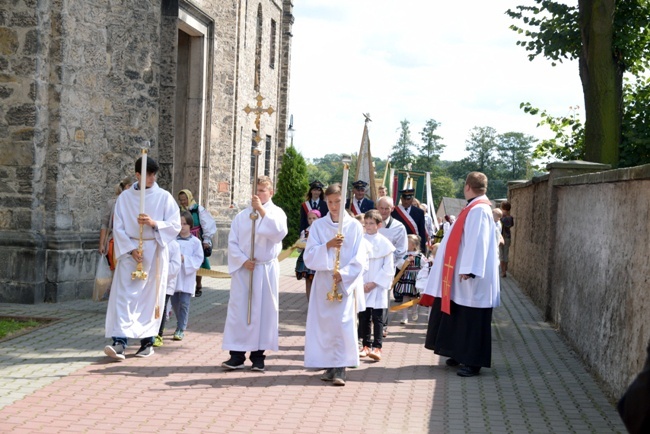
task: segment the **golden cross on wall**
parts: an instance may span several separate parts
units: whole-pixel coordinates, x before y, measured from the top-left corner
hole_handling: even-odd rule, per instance
[[[256,135],[254,139],[258,144],[262,141],[262,137],[260,135],[260,118],[263,113],[267,113],[271,115],[276,111],[270,106],[266,108],[262,108],[262,101],[266,98],[263,98],[259,92],[256,98],[257,102],[256,107],[252,108],[248,105],[243,109],[247,115],[253,112],[256,116],[255,121],[256,131]]]

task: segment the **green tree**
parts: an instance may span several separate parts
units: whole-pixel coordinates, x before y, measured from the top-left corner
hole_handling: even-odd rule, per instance
[[[457,192],[455,183],[453,179],[447,176],[438,176],[436,177],[432,177],[431,181],[432,195],[435,203],[439,204],[441,199],[444,197],[456,197]]]
[[[551,115],[545,110],[540,113],[540,110],[531,106],[530,103],[523,103],[519,106],[527,113],[534,115],[539,115],[541,119],[537,126],[546,126],[555,134],[553,138],[542,140],[537,146],[533,152],[532,157],[535,160],[542,160],[542,167],[553,160],[558,159],[566,161],[571,160],[584,160],[584,126],[576,111],[573,107],[570,107],[570,113],[561,117],[556,117]]]
[[[495,153],[497,149],[497,131],[491,127],[474,127],[470,132],[470,138],[466,140],[466,149],[469,153],[467,160],[472,170],[478,171],[483,173],[490,178],[495,173],[496,165]]]
[[[431,171],[439,160],[441,155],[445,148],[445,146],[442,142],[442,137],[435,133],[438,128],[441,124],[433,119],[429,119],[420,133],[423,143],[419,148],[419,153],[416,158],[414,168],[420,170]]]
[[[300,215],[299,211],[305,195],[309,188],[309,184],[307,176],[307,166],[303,157],[293,146],[287,148],[282,160],[282,165],[278,176],[276,192],[273,198],[273,202],[284,210],[287,216],[288,230],[288,234],[283,241],[283,248],[290,247],[300,236],[299,225]]]
[[[526,176],[532,153],[532,143],[537,140],[533,136],[529,136],[519,132],[507,132],[498,136],[497,141],[497,148],[498,158],[505,169],[503,174],[505,179],[511,180],[522,179]]]
[[[394,169],[405,169],[409,167],[409,164],[413,164],[414,156],[412,149],[414,145],[410,135],[410,122],[406,119],[400,122],[400,127],[398,130],[400,134],[397,142],[393,147],[391,151],[391,164]]]
[[[621,123],[627,120],[624,114],[623,74],[627,71],[639,78],[647,68],[650,55],[650,27],[647,20],[650,15],[650,3],[646,0],[578,0],[578,6],[569,6],[559,2],[546,0],[534,0],[537,6],[517,6],[516,11],[508,10],[507,14],[514,19],[521,20],[528,28],[512,25],[511,28],[530,39],[516,43],[531,52],[528,59],[532,60],[540,54],[554,62],[578,59],[585,104],[584,147],[585,159],[615,165],[619,164],[619,151],[627,130]]]

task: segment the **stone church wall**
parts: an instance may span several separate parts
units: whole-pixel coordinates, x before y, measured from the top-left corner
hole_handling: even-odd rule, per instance
[[[288,59],[289,42],[283,41],[282,20],[292,6],[290,1],[262,0],[255,2],[197,0],[190,2],[174,0],[124,2],[116,0],[11,0],[11,7],[0,9],[0,254],[10,266],[0,268],[0,302],[38,303],[90,297],[96,267],[100,220],[106,201],[114,195],[113,188],[123,176],[133,174],[133,164],[139,153],[138,145],[148,139],[152,145],[150,155],[162,163],[158,179],[160,186],[171,190],[173,181],[178,20],[179,8],[195,11],[210,24],[209,54],[206,153],[201,204],[211,211],[219,226],[212,263],[224,263],[230,222],[238,207],[250,197],[250,144],[254,118],[242,112],[246,104],[254,105],[253,76],[255,19],[258,5],[263,6],[263,43],[268,44],[271,18],[278,22],[277,58]],[[285,139],[289,67],[282,69],[287,76],[279,75],[280,60],[273,71],[269,71],[269,48],[263,44],[260,92],[267,97],[263,106],[271,105],[280,112],[262,121],[262,132],[273,136],[271,175],[275,173],[278,149],[283,149]]]
[[[650,224],[647,218],[647,210],[650,206],[650,196],[643,194],[650,186],[650,165],[639,167],[568,176],[556,176],[551,168],[550,193],[531,183],[511,187],[509,194],[515,218],[511,268],[512,273],[522,287],[536,302],[589,367],[601,378],[612,397],[618,397],[641,369],[644,363],[650,332],[650,300],[647,278],[650,273]],[[535,234],[533,228],[546,225],[550,249],[546,272],[523,256],[537,257],[539,249],[533,244],[524,241],[533,237],[544,240]],[[528,202],[551,197],[551,214],[542,209],[532,212]]]

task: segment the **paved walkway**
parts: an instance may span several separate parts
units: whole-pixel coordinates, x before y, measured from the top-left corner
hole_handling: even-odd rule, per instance
[[[126,362],[110,362],[101,351],[110,340],[103,338],[105,303],[82,301],[55,304],[27,305],[0,304],[0,315],[12,315],[59,318],[57,322],[35,332],[0,342],[0,433],[142,432],[186,433],[292,433],[296,432],[349,433],[597,433],[626,432],[613,406],[594,379],[510,278],[503,279],[502,307],[495,310],[493,341],[493,369],[484,369],[479,377],[461,378],[438,357],[423,347],[427,317],[404,326],[393,320],[384,347],[384,359],[377,363],[363,360],[357,369],[349,369],[347,386],[338,388],[319,380],[321,372],[303,369],[304,328],[307,308],[302,283],[292,278],[293,259],[282,262],[280,306],[280,350],[267,356],[267,372],[259,373],[249,371],[225,372],[218,366],[229,356],[220,347],[226,312],[229,281],[204,278],[204,296],[192,301],[190,324],[183,342],[171,342],[170,335],[152,358],[139,359],[132,356],[136,349],[130,346]]]

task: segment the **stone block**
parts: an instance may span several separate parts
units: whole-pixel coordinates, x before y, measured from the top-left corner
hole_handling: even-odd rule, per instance
[[[10,87],[6,86],[0,86],[0,99],[6,99],[11,96],[14,92],[14,89]]]
[[[20,128],[11,132],[11,140],[18,142],[25,142],[33,140],[34,136],[34,128],[28,127]]]
[[[37,26],[38,22],[36,15],[32,12],[13,12],[10,20],[9,25],[13,27],[33,27]]]
[[[11,61],[11,69],[16,75],[21,76],[30,76],[34,74],[36,70],[36,58],[32,57],[20,57]],[[18,81],[14,79],[13,81]]]
[[[0,55],[14,55],[18,51],[19,45],[18,35],[16,31],[10,28],[2,27],[0,30]]]
[[[36,107],[31,104],[24,104],[19,106],[15,106],[8,109],[6,114],[5,119],[9,125],[24,126],[34,126],[36,122]]]
[[[38,31],[34,29],[27,32],[25,38],[23,49],[24,54],[29,55],[34,55],[38,53],[40,49],[40,45],[38,37]]]
[[[23,141],[13,143],[13,147],[3,152],[0,152],[0,165],[13,166],[28,166],[32,164],[34,158],[32,145],[29,142]]]

